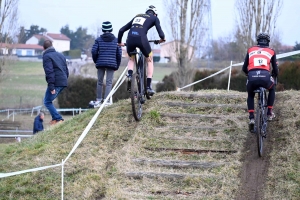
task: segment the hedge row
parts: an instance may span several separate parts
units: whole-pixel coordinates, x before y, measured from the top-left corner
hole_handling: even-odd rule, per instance
[[[89,101],[96,99],[96,91],[97,79],[87,78],[77,76],[75,77],[70,77],[68,81],[68,86],[62,93],[58,98],[58,102],[61,107],[68,108],[79,107],[83,108],[87,108]],[[296,90],[300,90],[300,60],[295,62],[285,62],[279,66],[279,75],[278,80],[277,91],[287,90],[292,89]],[[228,71],[227,71],[194,85],[193,90],[195,91],[203,89],[227,89],[228,83]],[[246,82],[247,78],[241,70],[236,68],[232,70],[231,79],[230,89],[233,90],[245,92],[246,90]],[[168,75],[163,78],[163,82],[157,84],[156,87],[157,92],[168,91],[172,91],[176,90],[176,87],[174,79],[174,72],[173,74]],[[113,97],[113,101],[115,102],[119,100],[129,98],[129,94],[126,90],[127,85],[125,81],[116,92]],[[216,70],[198,70],[195,74],[194,81],[202,79],[216,72]],[[105,88],[105,84],[103,87]]]

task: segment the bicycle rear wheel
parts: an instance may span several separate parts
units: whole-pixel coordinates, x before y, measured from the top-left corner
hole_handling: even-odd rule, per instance
[[[145,95],[148,100],[152,98],[151,97],[148,93],[147,90],[147,71],[148,63],[146,58],[144,56],[144,65],[143,69],[144,75],[143,77],[144,81]]]
[[[136,121],[140,121],[142,114],[142,107],[141,98],[142,96],[139,89],[139,85],[141,80],[139,75],[135,73],[136,74],[133,74],[131,81],[131,102],[133,115]]]
[[[255,119],[256,127],[257,144],[258,149],[258,153],[259,157],[262,157],[263,155],[263,138],[262,134],[263,136],[262,129],[263,121],[263,117],[261,112],[261,108],[259,108],[259,105],[256,111],[256,121]]]

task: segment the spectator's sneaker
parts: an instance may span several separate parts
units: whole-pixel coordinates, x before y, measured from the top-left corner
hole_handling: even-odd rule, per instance
[[[155,91],[150,88],[147,88],[147,93],[151,96],[153,96],[155,93]]]
[[[53,125],[58,124],[64,122],[64,119],[60,119],[62,120],[52,120],[50,123],[50,125]]]
[[[52,120],[48,123],[51,125],[57,124],[56,123],[57,121],[56,120]]]
[[[271,121],[276,117],[274,113],[272,111],[271,115],[267,115],[268,121]]]
[[[249,131],[252,133],[254,133],[254,129],[255,121],[252,117],[252,119],[250,119],[249,124]]]
[[[94,108],[100,107],[103,102],[103,100],[99,101],[95,101],[94,104]]]
[[[131,90],[131,82],[132,76],[127,75],[127,90],[130,94]]]
[[[64,119],[60,119],[62,120],[56,120],[56,124],[58,124],[64,122]]]

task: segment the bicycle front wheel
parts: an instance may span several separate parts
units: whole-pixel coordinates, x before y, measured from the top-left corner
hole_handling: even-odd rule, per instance
[[[141,100],[142,96],[139,88],[140,82],[141,80],[139,75],[135,73],[136,74],[133,74],[131,81],[131,102],[133,115],[136,121],[140,121],[140,120],[142,116],[142,105]]]
[[[262,128],[263,122],[263,118],[260,108],[258,108],[256,112],[256,131],[257,141],[258,153],[259,157],[262,157],[263,155],[263,137]]]

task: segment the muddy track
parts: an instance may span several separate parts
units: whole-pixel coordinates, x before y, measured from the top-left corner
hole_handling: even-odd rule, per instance
[[[273,146],[272,138],[276,137],[276,125],[280,116],[280,108],[276,106],[276,119],[270,123],[268,123],[268,133],[267,140],[264,141],[264,154],[262,158],[258,156],[257,146],[256,135],[248,132],[249,135],[247,139],[244,144],[243,155],[241,162],[243,163],[240,174],[241,180],[241,185],[236,197],[237,200],[254,200],[263,199],[264,195],[264,187],[266,180],[268,172],[270,162],[270,152],[272,152]],[[281,99],[277,98],[276,100],[278,101]]]

